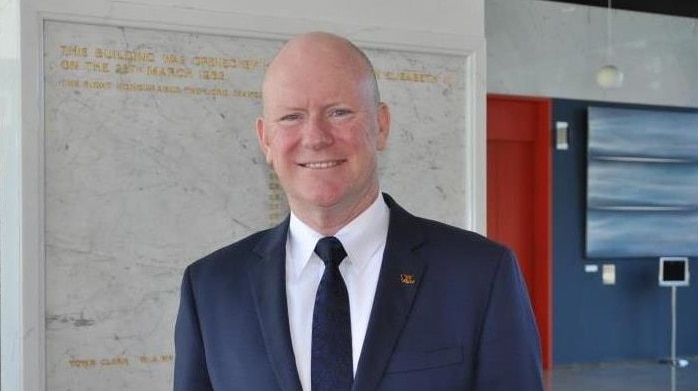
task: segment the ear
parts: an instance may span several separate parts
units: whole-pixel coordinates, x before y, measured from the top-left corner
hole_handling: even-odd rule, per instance
[[[376,148],[380,151],[384,150],[387,146],[387,141],[390,129],[390,111],[388,106],[385,102],[380,102],[378,108],[377,116],[378,124],[378,130]]]
[[[256,121],[256,128],[258,140],[261,149],[265,157],[267,164],[272,164],[271,149],[269,142],[269,138],[268,129],[266,129],[263,117],[258,117]]]

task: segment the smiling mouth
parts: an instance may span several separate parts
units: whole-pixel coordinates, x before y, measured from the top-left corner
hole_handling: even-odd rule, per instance
[[[332,161],[314,162],[299,164],[303,167],[313,169],[326,169],[335,167],[345,162],[345,160],[334,160]]]

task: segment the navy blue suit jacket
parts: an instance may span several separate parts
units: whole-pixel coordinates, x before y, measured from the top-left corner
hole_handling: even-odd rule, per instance
[[[353,391],[542,391],[539,339],[526,290],[514,256],[510,250],[477,234],[411,215],[385,195],[390,211],[389,233],[367,332],[355,376]],[[301,391],[290,337],[285,288],[285,246],[288,229],[288,219],[277,227],[257,233],[211,254],[189,266],[184,274],[175,333],[175,391]]]

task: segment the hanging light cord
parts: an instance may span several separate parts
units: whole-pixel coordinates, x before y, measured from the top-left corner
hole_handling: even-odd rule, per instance
[[[611,20],[612,14],[612,0],[608,0],[607,16],[606,20],[607,28],[607,63],[611,64],[611,58],[613,54],[612,45],[612,24]]]

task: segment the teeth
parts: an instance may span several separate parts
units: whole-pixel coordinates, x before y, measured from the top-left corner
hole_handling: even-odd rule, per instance
[[[306,163],[304,166],[308,168],[315,169],[325,169],[333,167],[338,165],[341,163],[338,161],[330,161],[328,162],[320,162]]]

